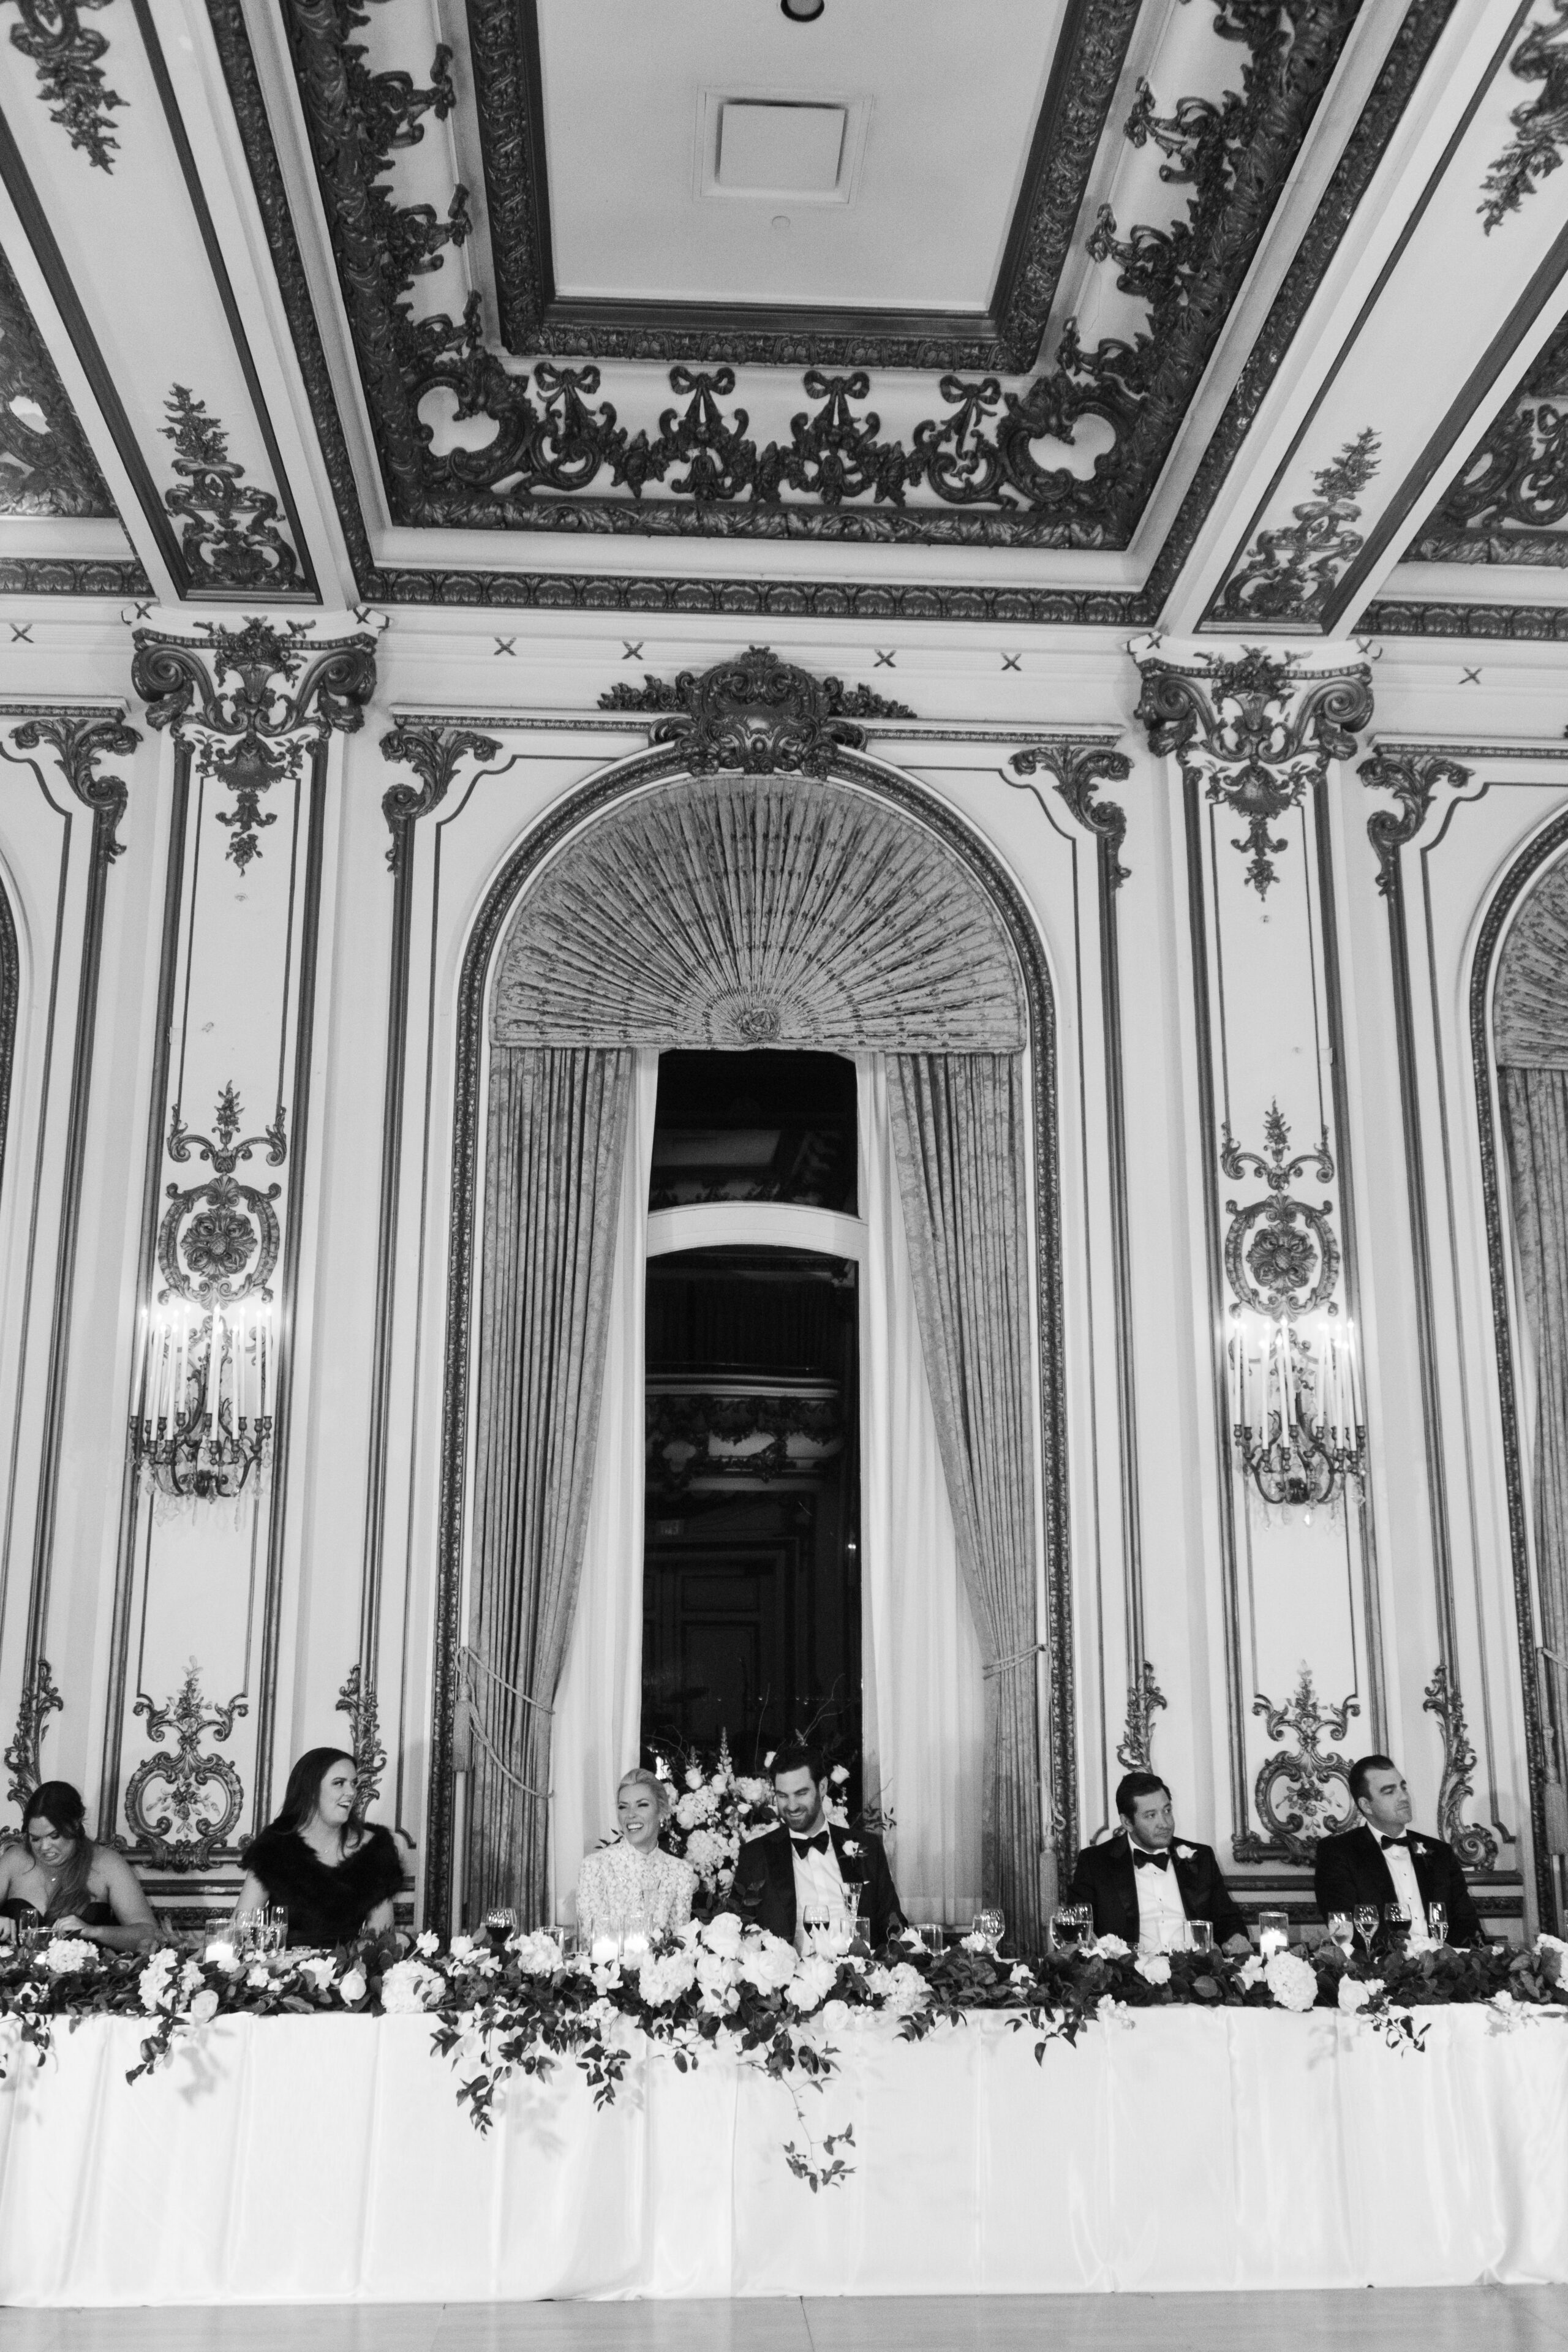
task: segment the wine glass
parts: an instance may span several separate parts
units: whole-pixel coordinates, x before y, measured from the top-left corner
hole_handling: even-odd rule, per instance
[[[518,1913],[514,1907],[497,1905],[489,1907],[484,1915],[484,1927],[494,1941],[503,1942],[517,1931]]]
[[[984,1943],[994,1957],[997,1951],[1005,1930],[1005,1916],[999,1908],[993,1906],[984,1906],[973,1916],[972,1933],[976,1938]]]
[[[808,1950],[817,1953],[823,1949],[831,1923],[832,1912],[825,1903],[816,1901],[804,1905],[802,1914],[803,1938]]]
[[[1362,1937],[1365,1946],[1366,1958],[1370,1962],[1373,1944],[1380,1923],[1380,1916],[1377,1906],[1373,1905],[1363,1905],[1356,1907],[1353,1914],[1354,1931]]]
[[[1391,1946],[1396,1948],[1401,1938],[1408,1938],[1411,1924],[1409,1912],[1403,1902],[1396,1901],[1383,1906],[1383,1924]]]
[[[1355,1929],[1350,1915],[1342,1912],[1330,1915],[1327,1921],[1329,1937],[1341,1948],[1347,1960],[1352,1953]]]
[[[1426,1906],[1427,1934],[1433,1945],[1440,1945],[1446,1942],[1447,1934],[1447,1918],[1446,1906],[1441,1902],[1432,1902]]]

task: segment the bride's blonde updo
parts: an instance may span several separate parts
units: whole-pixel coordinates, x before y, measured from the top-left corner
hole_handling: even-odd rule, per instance
[[[632,1784],[639,1784],[647,1787],[653,1792],[658,1807],[661,1821],[668,1816],[673,1805],[673,1793],[668,1783],[661,1780],[654,1770],[638,1765],[625,1771],[617,1783],[616,1792],[617,1801],[622,1790]]]

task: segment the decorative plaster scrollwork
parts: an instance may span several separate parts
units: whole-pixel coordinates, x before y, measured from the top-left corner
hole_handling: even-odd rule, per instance
[[[375,686],[374,639],[369,633],[326,644],[313,643],[310,624],[290,624],[281,630],[253,617],[238,631],[208,625],[197,636],[177,638],[142,628],[134,632],[133,686],[148,705],[149,724],[184,735],[196,731],[196,756],[203,769],[236,793],[234,809],[215,811],[215,820],[231,832],[226,855],[242,870],[262,852],[258,834],[275,818],[262,808],[262,796],[277,783],[297,774],[312,731],[317,741],[330,730],[356,731]]]
[[[388,1763],[387,1753],[380,1740],[377,1700],[374,1684],[365,1678],[358,1662],[351,1669],[339,1692],[334,1709],[347,1716],[351,1729],[351,1749],[356,1769],[356,1802],[363,1812],[379,1794],[379,1780]]]
[[[164,404],[172,423],[159,430],[175,446],[174,469],[182,482],[163,494],[170,513],[185,520],[181,543],[197,587],[284,592],[300,586],[298,557],[280,530],[279,502],[271,493],[243,480],[245,467],[230,457],[225,427],[186,387],[175,383]]]
[[[146,1720],[149,1738],[161,1743],[173,1730],[175,1748],[145,1757],[130,1775],[123,1807],[138,1851],[145,1851],[156,1867],[183,1873],[206,1868],[239,1822],[244,1801],[243,1784],[232,1760],[204,1752],[201,1741],[209,1731],[217,1743],[228,1740],[237,1719],[248,1712],[245,1696],[237,1694],[224,1706],[208,1707],[200,1688],[198,1663],[192,1658],[180,1690],[161,1706],[144,1694],[136,1698],[133,1713]]]
[[[1116,1751],[1118,1760],[1127,1770],[1152,1769],[1152,1713],[1166,1708],[1168,1702],[1157,1684],[1153,1666],[1145,1659],[1136,1678],[1129,1685],[1125,1731]]]
[[[413,824],[441,804],[465,756],[487,761],[500,757],[501,746],[492,739],[470,730],[431,728],[405,719],[380,740],[383,758],[412,767],[420,779],[420,785],[394,784],[383,794],[382,810],[392,837],[386,855],[388,868],[395,877],[405,863]]]
[[[1079,824],[1100,838],[1109,854],[1109,877],[1112,888],[1119,888],[1131,872],[1119,861],[1127,824],[1125,812],[1117,803],[1094,799],[1100,781],[1121,781],[1131,774],[1131,761],[1125,754],[1103,745],[1078,743],[1064,740],[1027,745],[1011,755],[1008,763],[1020,779],[1027,779],[1043,770],[1052,777],[1055,788]]]
[[[1463,1808],[1472,1800],[1477,1755],[1469,1741],[1460,1691],[1447,1665],[1439,1664],[1423,1695],[1423,1710],[1435,1715],[1442,1730],[1444,1759],[1437,1809],[1437,1832],[1454,1849],[1464,1867],[1468,1871],[1489,1870],[1497,1864],[1499,1843],[1483,1825],[1464,1822]]]
[[[1262,898],[1279,877],[1272,860],[1288,846],[1284,836],[1270,835],[1269,827],[1325,775],[1330,758],[1347,759],[1356,750],[1354,730],[1367,725],[1373,711],[1369,673],[1364,664],[1333,671],[1304,670],[1259,648],[1247,647],[1238,659],[1213,658],[1201,668],[1179,667],[1149,655],[1142,659],[1143,687],[1137,712],[1147,727],[1152,750],[1176,756],[1186,779],[1204,784],[1209,802],[1232,807],[1247,823],[1247,832],[1231,845],[1247,856],[1247,881]]]
[[[1225,1203],[1231,1221],[1224,1240],[1224,1263],[1232,1291],[1243,1306],[1271,1318],[1296,1319],[1317,1310],[1331,1299],[1341,1264],[1339,1245],[1329,1223],[1332,1202],[1315,1207],[1290,1196],[1290,1184],[1310,1166],[1325,1184],[1333,1181],[1335,1172],[1325,1128],[1316,1148],[1289,1158],[1289,1128],[1275,1101],[1265,1117],[1266,1156],[1239,1148],[1226,1125],[1219,1163],[1224,1173],[1236,1181],[1250,1171],[1264,1179],[1268,1197],[1240,1208],[1233,1199]]]
[[[1357,772],[1367,789],[1392,793],[1400,803],[1398,811],[1377,811],[1368,819],[1367,833],[1378,860],[1377,889],[1385,897],[1394,895],[1400,851],[1418,833],[1438,789],[1462,790],[1471,782],[1472,771],[1444,754],[1406,751],[1394,752],[1380,749],[1359,764]]]
[[[86,153],[92,166],[112,173],[111,157],[118,148],[109,111],[127,102],[107,86],[100,61],[110,47],[104,36],[81,23],[81,11],[108,5],[108,0],[16,0],[22,19],[11,28],[11,44],[36,63],[41,96],[50,111],[50,120],[65,130],[73,148]]]
[[[134,751],[142,740],[139,733],[117,719],[98,715],[56,713],[29,719],[11,730],[11,740],[20,750],[32,751],[46,743],[55,751],[71,792],[93,814],[93,856],[95,864],[105,867],[122,854],[124,845],[118,837],[118,827],[128,803],[128,787],[121,777],[95,773],[98,761],[104,756],[124,757]]]
[[[1294,506],[1292,525],[1262,530],[1241,567],[1226,581],[1219,607],[1228,619],[1314,621],[1321,617],[1334,585],[1364,542],[1354,528],[1361,516],[1360,494],[1378,471],[1380,438],[1369,426],[1313,478],[1313,499]]]
[[[1337,1707],[1323,1707],[1316,1696],[1310,1667],[1303,1662],[1295,1692],[1282,1706],[1258,1694],[1252,1712],[1265,1717],[1268,1738],[1280,1741],[1288,1733],[1296,1742],[1295,1751],[1282,1748],[1266,1758],[1254,1788],[1257,1811],[1270,1837],[1296,1862],[1310,1862],[1318,1842],[1352,1825],[1357,1814],[1349,1789],[1350,1760],[1335,1749],[1319,1750],[1320,1738],[1342,1739],[1361,1706],[1352,1694]],[[1261,1858],[1256,1853],[1243,1853],[1243,1840],[1237,1841],[1237,1859]]]
[[[187,1190],[170,1182],[157,1243],[158,1262],[168,1286],[163,1297],[179,1297],[208,1309],[256,1296],[269,1303],[273,1295],[267,1286],[277,1263],[280,1236],[274,1203],[281,1189],[276,1182],[264,1191],[237,1181],[234,1172],[240,1160],[250,1160],[254,1148],[265,1144],[268,1164],[281,1167],[287,1156],[284,1106],[279,1105],[273,1124],[260,1134],[236,1141],[243,1114],[232,1082],[219,1095],[213,1138],[193,1138],[184,1125],[179,1104],[173,1105],[167,1147],[170,1159],[186,1162],[193,1151],[215,1169],[208,1182]]]
[[[599,698],[600,709],[672,714],[649,731],[651,741],[679,743],[692,774],[732,771],[754,773],[797,772],[826,776],[837,751],[865,746],[864,730],[854,721],[877,718],[914,719],[913,709],[863,685],[847,689],[837,677],[816,678],[761,646],[752,646],[745,655],[715,666],[704,673],[682,672],[671,682],[647,674],[641,688],[618,683]]]
[[[63,1711],[64,1698],[55,1685],[48,1659],[40,1654],[30,1676],[24,1682],[14,1738],[3,1755],[5,1768],[12,1777],[6,1794],[11,1801],[22,1806],[41,1780],[40,1748],[50,1712]]]
[[[1509,62],[1511,74],[1522,80],[1542,85],[1537,97],[1511,112],[1514,140],[1489,168],[1479,210],[1489,235],[1563,163],[1561,151],[1568,142],[1568,0],[1552,0],[1555,22],[1531,24]]]
[[[826,1461],[841,1453],[845,1443],[843,1402],[838,1396],[676,1394],[650,1392],[646,1405],[647,1473],[650,1488],[668,1495],[684,1494],[694,1480],[775,1480],[809,1475]]]

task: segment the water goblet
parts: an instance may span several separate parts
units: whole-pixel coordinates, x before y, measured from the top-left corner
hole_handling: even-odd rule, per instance
[[[972,1932],[993,1956],[996,1954],[1005,1931],[1005,1916],[998,1907],[985,1906],[974,1915]]]
[[[497,1905],[489,1907],[484,1915],[484,1927],[494,1942],[502,1942],[517,1931],[518,1913],[514,1907]]]
[[[1397,1948],[1402,1938],[1408,1939],[1411,1929],[1411,1921],[1408,1910],[1404,1903],[1396,1901],[1384,1906],[1382,1916],[1384,1927],[1391,1948]]]
[[[1380,1922],[1379,1911],[1374,1905],[1357,1906],[1353,1914],[1354,1928],[1364,1943],[1366,1959],[1370,1961],[1373,1945]]]
[[[1329,1916],[1327,1924],[1329,1937],[1342,1948],[1347,1962],[1352,1954],[1355,1930],[1352,1917],[1346,1913],[1335,1913]]]
[[[1426,1922],[1428,1937],[1433,1945],[1442,1945],[1447,1940],[1447,1920],[1446,1906],[1439,1902],[1434,1902],[1426,1905]]]
[[[1068,1951],[1077,1948],[1079,1937],[1079,1928],[1074,1906],[1060,1904],[1053,1913],[1050,1925],[1050,1938],[1053,1948],[1059,1951]]]

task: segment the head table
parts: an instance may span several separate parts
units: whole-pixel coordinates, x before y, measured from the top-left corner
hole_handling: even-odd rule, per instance
[[[513,2078],[488,2137],[461,2113],[426,2017],[224,2017],[180,2042],[158,2071],[128,2086],[144,2027],[100,2015],[58,2031],[45,2062],[16,2053],[0,2095],[0,2303],[20,2305],[1159,2290],[1568,2280],[1568,2020],[1449,2007],[1416,2013],[1426,2049],[1393,2048],[1368,2024],[1329,2012],[1154,2011],[1045,2049],[994,2014],[901,2043],[879,2025],[843,2036],[838,2070],[821,2090],[791,2091],[731,2056],[709,2052],[687,2073],[637,2032],[626,2090],[604,2111],[572,2065],[541,2082]],[[784,2145],[843,2133],[847,2175],[816,2190],[789,2169]]]

